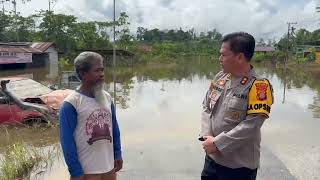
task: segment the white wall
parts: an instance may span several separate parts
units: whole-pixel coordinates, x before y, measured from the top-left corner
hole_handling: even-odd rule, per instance
[[[49,57],[49,62],[46,64],[49,65],[50,69],[50,71],[48,75],[47,74],[48,78],[54,78],[58,76],[58,53],[55,48],[51,46],[51,47],[46,50],[45,52],[48,53]]]

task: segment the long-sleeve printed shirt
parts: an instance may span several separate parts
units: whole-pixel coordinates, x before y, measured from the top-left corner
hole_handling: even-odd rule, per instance
[[[60,140],[65,160],[71,176],[76,177],[86,174],[96,174],[110,172],[114,167],[114,160],[118,160],[122,159],[120,136],[120,132],[116,116],[115,108],[110,95],[106,93],[108,104],[103,108],[96,102],[94,98],[89,97],[78,92],[74,92],[65,99],[60,109],[59,120],[60,118]]]

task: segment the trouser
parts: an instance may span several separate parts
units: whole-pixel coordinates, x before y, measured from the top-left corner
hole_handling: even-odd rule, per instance
[[[241,168],[232,169],[218,164],[212,159],[208,156],[206,156],[203,170],[201,174],[201,180],[255,180],[256,178],[257,173],[257,169]]]
[[[117,178],[116,179],[116,174],[114,170],[111,171],[106,173],[98,174],[85,174],[81,180],[116,180]],[[71,178],[71,180],[77,180],[77,178]]]

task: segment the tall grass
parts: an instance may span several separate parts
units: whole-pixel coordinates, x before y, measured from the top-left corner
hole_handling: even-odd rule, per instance
[[[33,172],[37,171],[37,169],[46,169],[53,164],[53,160],[59,156],[60,147],[57,145],[50,148],[37,148],[33,146],[28,145],[24,143],[15,143],[9,147],[8,147],[6,151],[0,159],[0,180],[27,179],[29,175]]]

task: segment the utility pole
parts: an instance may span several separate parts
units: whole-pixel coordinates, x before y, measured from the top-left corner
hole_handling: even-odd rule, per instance
[[[12,0],[12,3],[14,7],[13,12],[14,10],[15,19],[14,17],[15,21],[16,35],[17,36],[16,39],[17,37],[16,41],[19,42],[19,35],[17,21],[17,16],[16,3],[17,5],[16,0]]]
[[[48,4],[49,8],[48,6],[48,10],[50,13],[52,9],[55,5],[54,2],[58,1],[56,0],[48,0]],[[52,6],[52,4],[53,4],[53,5]]]
[[[287,36],[286,51],[286,56],[285,63],[287,63],[289,59],[289,43],[290,33],[291,25],[297,24],[297,22],[293,22],[295,23],[291,22],[286,23],[288,24]]]
[[[2,5],[2,13],[5,14],[5,10],[4,3],[5,2],[9,0],[1,0],[0,2]]]
[[[116,44],[116,39],[115,24],[116,20],[115,19],[115,0],[113,0],[113,79],[114,85],[113,83],[114,87],[114,104],[116,108],[116,77],[115,75],[116,71],[115,67],[116,69],[116,47],[115,42]]]
[[[51,3],[52,3],[57,0],[48,0],[48,6],[49,4],[48,11],[47,15],[49,15],[49,26],[51,27],[52,20],[51,7]]]
[[[320,0],[317,0],[316,5],[316,9],[315,7],[316,13],[320,13]]]
[[[289,22],[287,23],[288,27],[287,34],[286,51],[286,55],[284,65],[284,76],[285,74],[284,81],[284,86],[283,99],[282,103],[286,102],[285,101],[286,88],[287,84],[287,71],[286,73],[287,69],[287,65],[289,58],[289,44],[290,32],[290,28],[293,32],[294,28],[290,26],[298,23],[296,22]]]
[[[13,0],[12,3],[14,7],[14,13],[16,16],[16,0]]]

